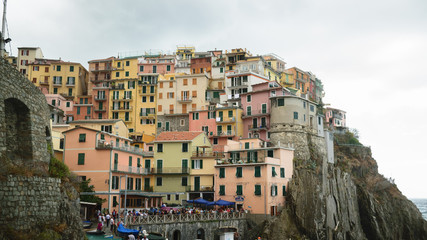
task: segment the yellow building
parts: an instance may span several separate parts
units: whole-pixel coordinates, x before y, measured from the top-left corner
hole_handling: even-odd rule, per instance
[[[194,57],[195,55],[195,47],[193,46],[178,46],[176,52],[176,56],[180,59],[184,60],[186,59],[190,59]]]
[[[37,59],[42,59],[43,55],[42,50],[38,47],[19,47],[18,49],[17,66],[19,71],[23,74],[27,76],[28,76],[28,65],[33,62]]]
[[[80,63],[64,62],[60,60],[41,59],[37,59],[32,63],[28,63],[28,79],[34,83],[37,87],[46,88],[49,94],[60,94],[69,99],[76,100],[78,96],[85,95],[87,94],[88,78],[88,72]]]
[[[155,164],[154,170],[155,178],[154,191],[164,196],[162,201],[171,204],[182,204],[182,200],[186,200],[201,197],[206,199],[213,200],[213,179],[214,173],[215,157],[212,151],[212,147],[206,134],[202,132],[163,132],[159,134],[154,142],[155,144],[154,154]]]
[[[157,84],[159,77],[159,73],[143,73],[139,72],[138,91],[136,107],[138,112],[138,119],[139,123],[135,130],[135,135],[141,135],[155,136],[156,130],[156,120],[157,116],[156,112],[157,94]]]
[[[135,57],[119,58],[113,60],[112,65],[110,99],[110,106],[109,119],[122,119],[128,128],[130,133],[135,132],[140,124],[139,113],[137,109],[137,101],[141,98],[138,98],[138,56]]]
[[[243,137],[243,125],[242,116],[243,110],[238,107],[223,107],[219,108],[216,108],[216,135],[214,136],[236,139]]]

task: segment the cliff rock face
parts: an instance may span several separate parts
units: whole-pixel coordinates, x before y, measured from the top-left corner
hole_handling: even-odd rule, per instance
[[[427,239],[427,224],[414,204],[401,194],[394,183],[379,174],[376,162],[371,156],[370,148],[359,145],[335,145],[335,164],[328,163],[322,138],[304,132],[283,132],[272,135],[272,143],[294,143],[295,149],[295,167],[293,179],[290,184],[285,208],[278,219],[265,223],[264,228],[256,233],[266,239],[387,239]]]

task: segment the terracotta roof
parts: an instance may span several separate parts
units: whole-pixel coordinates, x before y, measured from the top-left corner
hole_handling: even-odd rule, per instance
[[[184,131],[180,132],[170,132],[166,131],[161,133],[156,137],[155,141],[188,141],[192,140],[196,137],[203,133],[204,132],[188,132]]]

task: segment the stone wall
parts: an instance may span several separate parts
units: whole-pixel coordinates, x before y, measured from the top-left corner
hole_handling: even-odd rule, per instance
[[[156,134],[159,134],[164,131],[166,125],[165,122],[169,122],[169,131],[189,131],[189,114],[177,114],[175,115],[166,115],[168,116],[162,115],[158,115],[157,118],[157,124],[158,122],[162,122],[162,128],[157,128],[157,130]],[[184,125],[181,125],[181,120],[184,120]]]
[[[47,173],[47,169],[50,158],[47,148],[46,136],[50,136],[50,125],[49,121],[50,113],[45,97],[33,84],[5,60],[0,57],[0,160],[4,160],[8,159],[10,163],[17,165],[25,166],[41,173]],[[1,164],[0,168],[5,166]]]
[[[151,224],[143,225],[143,229],[150,233],[157,233],[161,234],[169,239],[174,239],[173,235],[176,230],[180,232],[181,239],[197,239],[197,230],[202,229],[204,233],[204,239],[208,240],[213,239],[221,232],[221,229],[236,229],[241,237],[247,232],[247,224],[246,219],[235,219],[233,220],[210,221],[202,222],[191,222],[160,224]],[[137,229],[137,226],[133,226],[134,229]]]

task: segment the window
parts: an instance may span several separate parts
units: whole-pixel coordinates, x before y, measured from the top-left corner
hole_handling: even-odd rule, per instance
[[[225,178],[225,168],[220,168],[219,171],[220,169],[219,174],[219,178]]]
[[[245,149],[249,149],[250,147],[250,143],[249,142],[245,142]]]
[[[255,172],[254,176],[257,177],[261,177],[261,167],[259,166],[255,166]]]
[[[275,170],[275,167],[272,167],[272,177],[278,176],[277,175],[277,174]]]
[[[162,122],[158,122],[157,124],[157,128],[161,128],[162,126]]]
[[[192,98],[197,98],[197,91],[192,91]]]
[[[272,185],[271,188],[271,196],[277,196],[277,186],[276,185]]]
[[[242,167],[237,167],[236,170],[236,176],[237,178],[241,178],[242,176]]]
[[[140,68],[140,72],[143,72],[144,70],[144,66],[141,65]]]
[[[242,185],[238,185],[237,184],[236,195],[243,195],[243,189]]]
[[[56,100],[52,100],[52,105],[55,106],[56,104]]]
[[[251,95],[247,95],[247,96],[246,99],[247,97],[247,102],[251,102]]]
[[[115,76],[118,77],[120,77],[120,72],[116,72]]]
[[[163,152],[163,144],[159,143],[157,145],[157,152]]]
[[[88,106],[87,109],[87,114],[90,115],[91,113],[91,107]]]
[[[79,153],[78,156],[78,165],[84,165],[85,157],[85,153]]]
[[[171,66],[169,65],[167,65],[167,71],[171,71]]]
[[[135,186],[135,190],[141,190],[141,179],[140,178],[136,178]]]
[[[158,112],[162,112],[162,105],[158,105]]]
[[[294,119],[298,119],[298,112],[294,112],[293,115],[294,115]]]
[[[184,86],[188,85],[188,79],[183,79],[183,84]]]
[[[233,117],[233,111],[231,110],[229,111],[228,112],[228,117]]]
[[[79,134],[79,142],[85,142],[86,140],[86,134]]]
[[[127,190],[133,190],[133,178],[129,177],[127,179]]]
[[[197,85],[197,80],[198,79],[194,78],[192,80],[192,85]]]
[[[129,71],[126,71],[125,73],[125,77],[129,77]]]
[[[125,63],[127,67],[128,66],[130,65],[130,61],[126,61]]]
[[[74,72],[74,66],[70,66],[70,72]]]
[[[188,178],[186,177],[182,177],[182,181],[181,185],[183,186],[187,186],[188,184]]]
[[[214,138],[213,140],[213,144],[216,145],[218,144],[218,138]]]
[[[171,195],[169,194],[167,194],[167,201],[170,201],[171,197]]]
[[[203,160],[192,160],[192,169],[203,169]]]
[[[153,73],[157,73],[157,66],[154,65],[153,68]]]
[[[58,93],[58,88],[54,88],[53,90],[55,91],[53,91],[55,95],[56,94]]]
[[[120,68],[121,66],[121,62],[117,62],[117,67]]]
[[[146,96],[143,96],[142,98],[142,102],[146,102]]]
[[[286,196],[286,186],[282,186],[282,195],[285,196]]]
[[[198,120],[199,118],[199,113],[197,112],[193,112],[193,120]]]
[[[129,165],[131,168],[132,164],[132,156],[129,156]]]
[[[310,105],[310,111],[313,112],[314,112],[314,105]]]
[[[267,104],[262,104],[262,112],[263,114],[267,113]]]
[[[285,168],[280,168],[280,176],[281,178],[285,178]]]
[[[156,185],[158,186],[162,186],[162,177],[157,177],[156,180]]]
[[[274,151],[272,150],[268,150],[267,152],[267,156],[273,158],[274,156]]]
[[[261,194],[261,185],[255,185],[255,190],[254,194],[257,196],[260,196]]]
[[[303,102],[303,106],[305,110],[306,107],[306,102]]]
[[[61,66],[59,65],[56,66],[56,71],[61,71]]]
[[[175,194],[175,200],[178,201],[179,199],[179,194]]]
[[[224,196],[225,194],[225,185],[220,185],[219,188],[219,195]]]
[[[173,88],[173,82],[169,82],[169,88]]]
[[[182,152],[188,152],[188,143],[182,143]]]
[[[66,107],[70,107],[70,102],[66,102]]]
[[[119,176],[112,176],[112,185],[111,183],[112,189],[119,189]]]
[[[220,71],[220,73],[223,73],[223,68],[221,66]]]
[[[284,98],[279,98],[278,101],[278,106],[284,106]]]
[[[159,93],[159,97],[157,98],[162,99],[163,97],[163,93]]]
[[[251,106],[247,106],[247,111],[246,111],[248,116],[252,115],[251,114]]]

